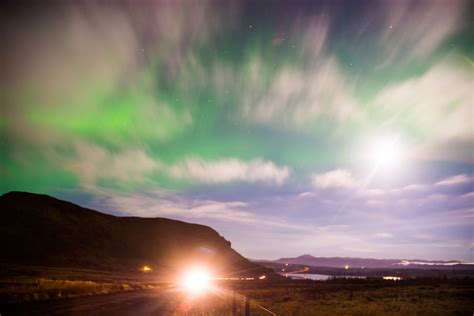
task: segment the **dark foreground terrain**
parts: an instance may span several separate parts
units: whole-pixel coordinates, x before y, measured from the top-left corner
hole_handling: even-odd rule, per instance
[[[238,315],[244,315],[244,297],[227,290],[229,283],[217,282],[202,293],[191,292],[184,288],[171,278],[159,272],[121,272],[51,267],[15,266],[0,265],[0,315],[227,315],[231,314],[233,305]],[[249,305],[253,315],[269,315],[258,306],[258,301],[254,300]],[[259,280],[253,280],[247,282],[266,282]]]
[[[361,280],[343,280],[317,281],[301,280],[270,284],[248,283],[235,285],[235,289],[241,293],[256,300],[262,305],[279,315],[410,315],[474,315],[474,280],[470,279],[447,280],[431,279],[407,280],[403,281]]]
[[[198,296],[191,296],[185,291],[171,284],[159,288],[104,294],[66,299],[24,303],[20,304],[11,304],[0,307],[2,315],[124,315],[177,315],[230,315],[232,311],[232,296],[223,291],[213,290]],[[237,303],[237,315],[244,315],[244,306],[241,299]],[[252,315],[265,315],[258,312],[256,306],[252,303]]]
[[[121,273],[111,273],[80,269],[72,270],[56,268],[23,267],[16,270],[17,274],[10,268],[10,277],[3,276],[0,280],[0,315],[201,315],[232,315],[233,297],[232,292],[236,292],[235,301],[237,315],[244,315],[244,296],[250,300],[251,315],[273,315],[260,307],[263,307],[279,315],[454,315],[472,315],[474,308],[474,283],[472,279],[413,279],[398,281],[391,281],[372,279],[342,279],[323,281],[299,280],[287,280],[269,281],[263,280],[241,281],[216,281],[214,288],[197,296],[188,292],[177,284],[170,281],[160,281],[160,274]]]
[[[339,280],[337,284],[332,281],[320,282],[309,281],[281,282],[277,284],[254,283],[250,282],[230,285],[237,291],[251,298],[251,315],[273,315],[258,306],[262,306],[278,315],[427,315],[472,315],[474,290],[474,283],[461,280],[442,283],[433,281],[389,283],[357,282],[353,280],[346,283]],[[184,315],[232,315],[232,297],[228,291],[214,290],[194,297],[172,284],[164,285],[146,290],[126,291],[65,299],[54,299],[45,301],[8,304],[0,307],[2,315]],[[244,315],[243,301],[239,298],[236,303],[237,315]]]

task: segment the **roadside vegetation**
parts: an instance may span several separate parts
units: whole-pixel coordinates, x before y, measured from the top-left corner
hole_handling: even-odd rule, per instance
[[[474,311],[474,281],[470,279],[456,280],[422,279],[418,280],[395,281],[363,280],[306,281],[302,280],[284,283],[267,284],[257,283],[238,284],[234,289],[249,297],[279,315],[299,316],[310,315],[472,315]]]
[[[61,280],[42,278],[18,278],[14,279],[4,279],[0,281],[0,297],[2,301],[9,303],[39,301],[53,299],[69,298],[90,295],[105,294],[120,291],[135,290],[150,289],[156,287],[155,285],[135,283],[118,283],[120,282],[109,283],[89,281],[67,280]]]
[[[120,291],[127,291],[159,288],[161,285],[151,281],[150,277],[138,272],[126,274],[119,274],[111,272],[80,269],[25,266],[17,266],[1,265],[2,271],[0,274],[0,303],[6,304],[15,303],[30,302],[69,298],[92,295],[112,293]]]
[[[270,315],[258,307],[262,306],[279,315],[297,316],[315,315],[472,315],[474,311],[474,278],[454,279],[410,279],[399,281],[389,281],[373,278],[371,279],[340,279],[324,281],[298,280],[222,281],[219,286],[229,289],[208,293],[204,299],[196,297],[171,296],[167,303],[171,315],[230,315],[232,308],[232,291],[236,292],[236,303],[237,315],[244,315],[244,303],[242,295],[250,298],[251,315]],[[127,291],[154,289],[169,289],[169,284],[156,282],[156,274],[135,272],[124,273],[78,269],[8,266],[2,266],[0,273],[0,304],[29,303],[38,301],[59,300],[70,298]]]

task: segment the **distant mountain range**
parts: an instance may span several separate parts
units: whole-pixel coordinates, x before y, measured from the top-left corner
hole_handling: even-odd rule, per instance
[[[250,275],[273,274],[272,270],[249,261],[231,248],[231,244],[210,227],[162,218],[117,217],[105,214],[45,195],[20,192],[11,192],[0,196],[0,263],[46,266],[93,268],[112,270],[123,269],[135,269],[145,264],[171,273],[195,262],[210,265],[220,275],[234,275],[237,270],[237,276]]]
[[[306,254],[301,256],[292,258],[282,258],[275,260],[255,260],[255,262],[276,263],[283,264],[304,265],[314,267],[323,267],[342,268],[346,266],[357,268],[404,268],[402,267],[412,268],[434,266],[441,267],[439,266],[449,267],[449,266],[461,264],[461,261],[438,261],[440,260],[432,261],[422,260],[416,259],[412,260],[398,259],[380,259],[362,258],[340,257],[316,257]]]

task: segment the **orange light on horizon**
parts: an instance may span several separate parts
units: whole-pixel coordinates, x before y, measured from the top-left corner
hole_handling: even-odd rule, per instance
[[[258,278],[261,280],[262,280],[266,278],[266,275],[263,275]]]
[[[144,265],[140,270],[143,272],[151,272],[152,270],[152,268],[147,265]]]

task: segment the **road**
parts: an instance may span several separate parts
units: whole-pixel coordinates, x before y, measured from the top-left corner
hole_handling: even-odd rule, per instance
[[[216,298],[210,299],[209,295],[215,296],[215,294],[210,293],[208,295],[195,298],[189,298],[187,294],[175,288],[166,288],[168,289],[132,291],[83,297],[42,302],[38,302],[19,305],[13,305],[0,307],[0,316],[17,315],[179,315],[183,315],[190,311],[203,311],[203,309],[210,309],[216,311],[211,304],[215,304]],[[225,299],[220,299],[225,303]]]

